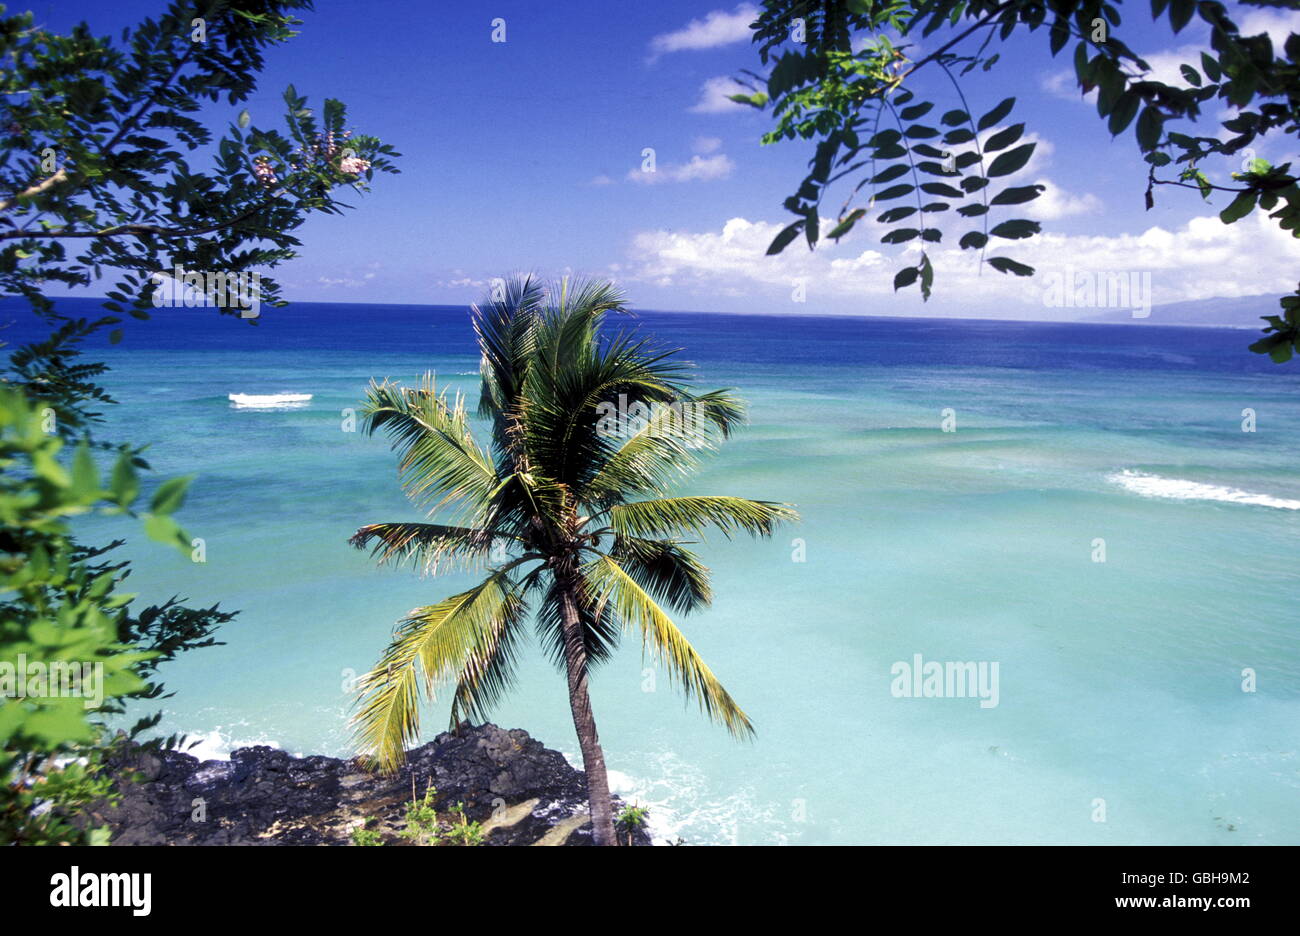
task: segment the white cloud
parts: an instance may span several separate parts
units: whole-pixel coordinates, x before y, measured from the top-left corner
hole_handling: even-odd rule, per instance
[[[1100,200],[1090,193],[1074,196],[1045,178],[1037,178],[1034,182],[1045,186],[1045,191],[1035,200],[1025,204],[1022,213],[1030,218],[1038,220],[1053,220],[1065,217],[1096,212],[1102,208]]]
[[[709,13],[702,19],[691,20],[685,28],[653,37],[650,46],[653,59],[661,55],[684,50],[696,50],[712,48],[748,39],[750,35],[749,25],[759,16],[757,8],[745,2],[731,12],[716,10]]]
[[[1285,41],[1292,32],[1300,33],[1300,11],[1290,10],[1275,10],[1255,9],[1235,16],[1240,32],[1244,37],[1267,33],[1272,41],[1275,55],[1281,55]]]
[[[1028,278],[1012,277],[978,265],[978,251],[957,248],[958,226],[946,223],[945,244],[931,245],[928,253],[936,271],[935,296],[928,311],[1052,319],[1057,311],[1044,307],[1045,273],[1067,269],[1094,273],[1151,272],[1154,303],[1288,291],[1293,288],[1300,245],[1259,212],[1235,225],[1223,225],[1215,215],[1199,217],[1172,231],[1155,226],[1135,234],[1089,236],[1046,233],[1025,241],[991,241],[988,257],[1006,255],[1037,268],[1040,275]],[[920,258],[916,241],[900,251],[879,245],[882,226],[866,222],[837,244],[825,240],[811,253],[799,238],[776,257],[765,256],[766,248],[785,224],[732,218],[718,232],[644,231],[633,236],[628,278],[701,293],[734,295],[780,301],[779,311],[865,310],[860,301],[893,297],[893,274]],[[876,311],[923,312],[913,287],[872,308]],[[805,281],[809,305],[792,309],[787,304],[793,283]],[[834,222],[824,221],[823,232]]]
[[[710,156],[693,155],[688,163],[680,164],[665,164],[650,171],[640,168],[629,170],[626,179],[642,184],[657,184],[667,182],[709,181],[728,177],[734,168],[734,162],[724,154],[720,153]]]
[[[1055,97],[1071,100],[1079,99],[1081,95],[1075,74],[1072,70],[1065,69],[1045,74],[1040,81],[1040,88],[1046,93]]]
[[[693,152],[700,154],[707,154],[715,152],[721,149],[723,142],[719,137],[700,136],[695,138],[692,144]]]
[[[749,105],[741,104],[729,100],[729,96],[735,94],[751,94],[752,91],[729,76],[718,76],[706,80],[702,86],[699,100],[689,110],[694,113],[720,113],[747,109]]]
[[[359,280],[351,276],[333,277],[319,276],[316,282],[327,289],[339,286],[349,288],[354,288],[364,286],[365,284],[364,280]],[[366,280],[373,278],[373,274],[366,274],[364,278]]]

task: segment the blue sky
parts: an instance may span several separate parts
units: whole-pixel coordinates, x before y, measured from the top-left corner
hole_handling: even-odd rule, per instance
[[[965,315],[1049,318],[1075,314],[1043,307],[1044,279],[1014,281],[987,268],[980,272],[954,245],[966,225],[945,219],[946,244],[932,254],[938,273],[935,298],[923,308],[914,293],[892,294],[892,275],[907,259],[868,228],[814,255],[795,244],[781,258],[765,258],[762,250],[788,219],[780,204],[800,181],[812,148],[803,142],[760,146],[768,116],[719,100],[729,76],[759,64],[744,28],[749,10],[731,3],[493,2],[489,4],[320,0],[296,39],[272,52],[249,110],[260,125],[278,120],[282,88],[291,82],[316,105],[327,95],[348,103],[352,127],[380,136],[403,153],[400,176],[382,176],[346,217],[314,217],[302,231],[304,256],[277,271],[288,298],[302,301],[464,303],[478,299],[488,278],[516,270],[608,276],[618,279],[640,307],[737,312]],[[1112,141],[1091,105],[1073,88],[1068,52],[1052,60],[1042,34],[1009,43],[991,73],[968,76],[964,90],[979,113],[1011,94],[1019,98],[1012,122],[1024,121],[1041,146],[1021,178],[1048,183],[1050,193],[1022,214],[1042,219],[1047,235],[1004,252],[1043,271],[1151,272],[1153,303],[1294,289],[1300,249],[1255,216],[1228,229],[1193,192],[1166,189],[1152,212],[1144,212],[1145,169],[1130,133]],[[84,18],[98,34],[112,34],[161,9],[161,3],[136,0],[42,3],[30,6],[45,25],[61,31]],[[1179,52],[1205,42],[1195,27],[1178,36],[1150,23],[1148,3],[1124,8],[1136,28],[1128,40],[1162,74],[1196,58]],[[1300,13],[1241,9],[1241,18],[1281,39]],[[917,82],[918,94],[933,90],[941,106],[956,106],[937,72]],[[654,182],[639,172],[645,147],[655,150]],[[237,109],[212,108],[212,127],[234,118]],[[493,18],[505,19],[506,42],[491,42]],[[1292,158],[1286,151],[1262,151],[1263,158]]]

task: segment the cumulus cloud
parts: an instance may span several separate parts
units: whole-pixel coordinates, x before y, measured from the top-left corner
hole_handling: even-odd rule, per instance
[[[718,113],[739,111],[748,109],[748,105],[740,104],[729,99],[730,94],[751,94],[752,91],[729,76],[718,76],[706,80],[702,86],[699,99],[689,110],[694,113]]]
[[[991,241],[988,257],[1007,255],[1037,268],[1036,277],[1019,278],[979,266],[977,252],[956,248],[957,229],[946,231],[948,243],[930,246],[929,255],[936,271],[935,298],[929,307],[931,314],[946,311],[1049,319],[1061,310],[1046,309],[1044,297],[1050,273],[1070,270],[1092,274],[1151,273],[1153,303],[1282,292],[1293,289],[1300,249],[1292,238],[1259,212],[1243,222],[1224,226],[1215,215],[1195,218],[1173,231],[1155,225],[1139,233],[1110,236],[1047,233],[1025,241]],[[810,253],[799,239],[776,257],[765,256],[766,248],[785,224],[736,218],[729,219],[720,230],[699,232],[654,230],[637,233],[632,241],[628,279],[708,294],[752,297],[757,300],[788,301],[793,284],[804,282],[810,311],[841,309],[862,310],[861,300],[894,297],[893,274],[920,259],[916,242],[899,251],[878,244],[883,228],[868,222],[838,243],[824,241]],[[912,289],[874,308],[885,311],[923,311]]]
[[[1275,54],[1281,54],[1285,41],[1291,33],[1300,33],[1300,11],[1288,10],[1255,9],[1229,14],[1234,16],[1241,34],[1245,36],[1253,36],[1262,33],[1268,34],[1272,42]]]
[[[628,172],[626,178],[630,181],[642,184],[657,184],[673,182],[709,181],[729,177],[735,166],[734,162],[724,154],[719,153],[709,156],[693,155],[686,164],[667,164],[657,167],[652,171],[642,168],[634,168]]]
[[[1034,184],[1040,184],[1046,187],[1039,197],[1023,206],[1022,213],[1027,217],[1038,220],[1053,220],[1065,217],[1092,213],[1100,210],[1102,206],[1100,200],[1090,192],[1079,195],[1072,194],[1045,178],[1034,179]]]
[[[721,10],[712,11],[700,19],[693,19],[684,28],[656,36],[651,40],[650,47],[652,60],[662,55],[678,51],[707,49],[750,39],[749,25],[758,17],[758,9],[751,4],[745,3],[738,6],[731,13]]]

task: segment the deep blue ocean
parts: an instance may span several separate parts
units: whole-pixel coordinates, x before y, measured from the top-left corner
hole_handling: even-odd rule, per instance
[[[658,835],[698,843],[1053,843],[1300,844],[1300,374],[1245,350],[1255,332],[1221,329],[875,318],[644,312],[625,323],[687,351],[703,388],[733,387],[750,402],[750,425],[710,460],[686,490],[794,502],[804,521],[768,542],[714,540],[699,549],[716,574],[714,607],[678,623],[757,725],[757,740],[739,744],[685,705],[632,641],[593,680],[593,705],[617,792],[650,807]],[[348,755],[349,678],[374,663],[399,617],[468,585],[465,575],[424,580],[407,571],[378,569],[346,540],[363,523],[417,518],[401,494],[387,442],[345,430],[370,378],[414,381],[425,371],[477,398],[477,366],[467,308],[296,303],[287,309],[264,308],[256,326],[206,309],[160,309],[152,322],[129,322],[123,343],[94,349],[113,368],[102,380],[121,405],[108,407],[101,437],[149,444],[156,477],[199,474],[179,520],[206,544],[207,562],[196,565],[147,542],[131,525],[101,523],[103,536],[128,533],[142,601],[178,594],[243,612],[222,634],[226,646],[196,652],[169,667],[166,729],[190,732],[208,757],[251,743],[273,743],[292,751]],[[538,651],[524,663],[518,691],[494,717],[576,757],[563,680]],[[997,664],[996,705],[974,697],[900,695],[899,666],[922,662]],[[17,344],[37,334],[22,305],[3,302],[1,339]],[[240,407],[229,395],[311,394],[300,404]],[[426,711],[427,737],[446,727],[445,704]],[[61,305],[94,316],[93,300]]]

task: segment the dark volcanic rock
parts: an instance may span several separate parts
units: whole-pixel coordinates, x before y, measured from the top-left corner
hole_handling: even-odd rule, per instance
[[[485,840],[487,845],[528,845],[538,841],[557,824],[586,811],[585,778],[562,757],[521,730],[505,730],[488,724],[464,726],[408,753],[407,765],[391,775],[369,772],[352,762],[321,756],[296,758],[283,751],[263,746],[235,750],[228,761],[200,761],[186,753],[131,748],[119,762],[118,803],[99,805],[84,818],[113,829],[113,845],[351,845],[352,832],[363,825],[379,833],[387,844],[405,844],[396,834],[406,826],[405,813],[413,794],[422,799],[430,783],[436,791],[434,801],[439,814],[462,802],[466,817],[492,827]],[[565,845],[590,845],[590,827],[587,823],[569,835]],[[648,846],[649,836],[639,832],[633,843]]]

